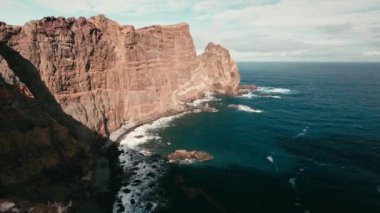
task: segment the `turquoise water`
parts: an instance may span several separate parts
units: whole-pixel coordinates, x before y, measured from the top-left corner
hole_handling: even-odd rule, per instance
[[[165,197],[166,203],[157,211],[168,212],[360,212],[380,212],[380,64],[372,63],[239,63],[242,84],[255,84],[264,89],[252,93],[251,97],[217,97],[222,100],[210,102],[219,112],[188,114],[173,121],[169,127],[160,129],[157,133],[162,139],[144,145],[164,156],[178,149],[197,150],[205,151],[214,156],[213,160],[203,163],[182,165],[172,164],[160,180],[160,196]],[[241,111],[227,106],[231,104],[239,104],[263,111],[260,113]]]

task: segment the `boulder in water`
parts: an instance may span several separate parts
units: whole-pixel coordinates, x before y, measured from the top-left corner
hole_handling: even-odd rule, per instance
[[[176,150],[176,151],[168,155],[167,159],[168,157],[169,162],[200,162],[210,160],[214,157],[208,153],[203,151],[199,151],[193,150],[194,151],[180,150]]]

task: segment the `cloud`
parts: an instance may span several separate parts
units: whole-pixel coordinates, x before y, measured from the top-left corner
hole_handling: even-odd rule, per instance
[[[217,11],[212,18],[215,21],[237,20],[242,22],[249,26],[263,26],[267,27],[274,26],[280,26],[285,27],[328,24],[340,24],[350,22],[359,22],[367,19],[372,12],[378,14],[380,7],[379,2],[370,0],[357,1],[347,0],[343,1],[339,0],[324,0],[320,1],[302,0],[282,0],[276,4],[254,5],[246,5],[246,7],[236,9],[228,7],[226,7],[224,11]]]
[[[158,12],[168,12],[180,11],[190,6],[190,3],[186,1],[179,1],[165,0],[161,1],[147,0],[141,0],[137,1],[133,0],[67,0],[63,1],[59,0],[34,0],[33,3],[40,7],[45,7],[57,12],[65,14],[79,14],[84,12],[105,13],[128,13],[128,15],[145,15]]]
[[[329,24],[318,26],[317,25],[317,29],[318,29],[323,33],[334,35],[346,33],[349,33],[354,27],[354,25],[350,23],[344,23],[342,24]]]
[[[204,12],[208,13],[213,12],[219,12],[225,10],[226,8],[230,8],[239,9],[244,8],[248,6],[261,5],[268,5],[275,4],[279,2],[278,0],[233,0],[235,1],[227,0],[201,0],[197,1],[192,1],[195,2],[192,7],[192,10],[196,12]]]
[[[341,0],[324,0],[320,1],[302,0],[283,0],[273,4],[251,5],[241,8],[226,8],[202,18],[208,18],[214,28],[222,33],[231,35],[227,39],[219,35],[215,36],[220,43],[235,51],[232,55],[240,59],[246,59],[252,56],[251,60],[259,60],[263,57],[267,58],[273,56],[273,61],[282,56],[300,59],[301,57],[310,60],[367,60],[361,53],[379,41],[380,5],[378,0],[364,0],[359,2],[351,0],[339,1]],[[235,31],[235,35],[225,32],[226,28],[230,23],[236,23],[240,26],[240,30]],[[266,35],[266,38],[259,38],[258,35]]]
[[[114,19],[122,24],[133,24],[139,27],[152,24],[166,24],[185,21],[189,23],[197,50],[202,50],[210,40],[219,43],[231,50],[232,56],[237,60],[333,60],[337,61],[342,60],[380,60],[373,47],[380,45],[380,0],[318,0],[194,0],[187,1],[175,0],[78,0],[2,0],[2,5],[0,9],[1,18],[8,22],[21,24],[30,19],[34,19],[49,15],[62,16],[90,16],[102,13]],[[13,12],[17,9],[17,13]]]
[[[373,51],[369,52],[365,52],[362,54],[366,57],[380,57],[380,51]]]

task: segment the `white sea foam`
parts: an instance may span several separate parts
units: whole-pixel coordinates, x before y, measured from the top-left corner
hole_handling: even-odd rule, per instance
[[[153,153],[150,151],[145,149],[141,149],[140,148],[139,153],[145,156],[151,156]]]
[[[122,180],[122,186],[116,197],[116,202],[114,203],[113,212],[149,212],[154,211],[157,206],[165,202],[164,198],[158,195],[157,191],[161,190],[157,183],[159,178],[166,172],[163,159],[156,156],[147,157],[140,154],[135,150],[130,149],[123,152],[119,157],[124,172],[124,176]]]
[[[194,159],[185,159],[183,160],[177,161],[173,160],[169,160],[169,163],[186,164],[192,164],[198,162],[200,162]]]
[[[297,178],[295,177],[291,178],[288,180],[288,181],[290,185],[294,188],[296,187],[296,182]]]
[[[207,91],[204,94],[204,98],[195,100],[193,102],[189,103],[187,103],[187,105],[197,107],[199,107],[204,103],[212,101],[217,101],[221,100],[215,97],[215,93]]]
[[[296,138],[306,135],[307,132],[309,127],[307,124],[302,130],[302,131],[292,138]]]
[[[282,97],[281,96],[273,95],[268,95],[266,96],[258,96],[260,97],[273,98],[277,99],[281,99]]]
[[[259,97],[255,94],[254,94],[250,91],[248,92],[243,94],[238,97],[246,98],[250,98],[249,99],[256,97]]]
[[[167,117],[163,117],[152,122],[147,124],[142,125],[136,128],[132,131],[125,135],[123,139],[121,140],[119,149],[124,149],[122,150],[131,149],[138,149],[138,146],[152,140],[160,140],[160,138],[157,133],[157,130],[162,129],[169,127],[174,119],[181,117],[186,114],[188,113],[185,112],[183,113]]]
[[[177,118],[181,117],[190,112],[185,112],[177,115],[160,118],[150,123],[139,126],[124,136],[120,142],[119,150],[123,152],[119,157],[119,161],[121,166],[124,170],[123,186],[118,193],[116,202],[114,203],[113,212],[152,212],[160,205],[164,205],[165,201],[163,196],[158,196],[157,191],[161,190],[158,185],[158,180],[166,171],[164,160],[159,158],[150,151],[141,147],[142,144],[152,141],[160,141],[161,139],[157,131],[166,128],[172,125],[172,121]],[[188,104],[195,107],[203,106],[204,103],[211,101],[216,101],[221,100],[214,97],[214,93],[206,92],[205,97]],[[168,142],[167,145],[172,144]]]
[[[237,104],[231,104],[227,106],[231,108],[236,108],[237,110],[242,111],[253,113],[262,113],[262,110],[254,109],[248,106]]]
[[[266,157],[266,158],[269,162],[273,164],[274,162],[274,161],[273,157],[269,155],[269,156]]]
[[[114,203],[113,212],[151,212],[159,205],[163,205],[165,201],[163,196],[158,196],[157,191],[161,190],[157,184],[158,180],[166,171],[164,160],[148,150],[139,146],[152,140],[160,140],[157,130],[171,126],[173,120],[187,114],[186,112],[181,114],[160,118],[150,123],[139,126],[124,136],[120,143],[119,150],[123,152],[119,155],[119,161],[122,168],[123,168],[125,177],[123,177],[122,187],[118,193],[116,202]]]
[[[252,93],[254,92],[249,91],[249,92],[243,94],[238,97],[251,99],[254,98],[268,98],[281,99],[282,97],[277,95],[273,95],[265,94],[259,95]]]
[[[292,90],[284,88],[268,87],[258,87],[257,90],[258,92],[266,94],[275,94],[273,93],[280,94],[290,94]]]
[[[192,113],[199,113],[204,112],[200,109],[196,109],[192,110]]]

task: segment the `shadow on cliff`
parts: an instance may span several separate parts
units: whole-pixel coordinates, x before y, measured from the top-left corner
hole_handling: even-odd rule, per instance
[[[93,177],[98,175],[96,169],[93,173],[89,172],[99,164],[99,159],[102,155],[102,165],[106,158],[112,173],[120,173],[117,163],[118,153],[116,145],[110,147],[101,153],[100,148],[108,138],[106,138],[94,131],[64,112],[41,78],[38,70],[32,63],[4,43],[0,41],[0,54],[14,73],[27,87],[33,95],[34,99],[26,96],[17,90],[17,85],[10,85],[0,76],[0,93],[7,94],[0,98],[0,122],[0,139],[1,156],[0,171],[4,178],[0,179],[0,197],[10,197],[14,196],[34,202],[60,201],[79,200],[87,202],[89,196],[86,192],[95,190],[92,182],[84,181],[82,177],[89,175]],[[109,209],[113,202],[114,196],[119,186],[114,183],[119,182],[118,175],[110,175],[111,179],[105,182],[109,189],[107,193],[95,195],[93,199],[100,199],[102,205]],[[18,97],[18,104],[11,103],[7,99],[10,93]],[[36,176],[34,168],[41,169],[40,163],[48,164]],[[80,151],[75,151],[75,157],[68,154],[71,146]],[[58,153],[58,164],[56,159],[48,159],[54,153]],[[62,132],[65,133],[64,128],[69,131],[62,141]],[[41,162],[41,157],[46,157],[49,163]],[[16,172],[12,171],[12,167],[17,168],[23,168]],[[45,128],[49,130],[47,134],[40,133]],[[8,184],[1,180],[11,180]],[[41,136],[30,138],[31,135]],[[72,137],[73,140],[65,140]],[[23,165],[29,162],[28,166]]]
[[[105,139],[95,132],[91,130],[81,123],[65,113],[57,102],[52,94],[41,78],[38,70],[30,61],[26,59],[17,52],[5,44],[0,41],[0,54],[7,62],[9,67],[15,74],[28,88],[38,102],[42,109],[51,116],[59,123],[64,126],[68,128],[72,134],[83,141],[87,141],[87,142],[98,139],[98,140]]]

